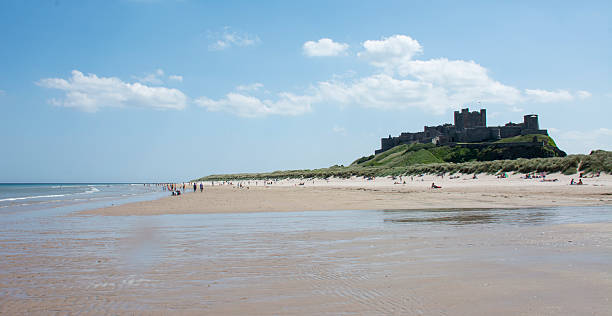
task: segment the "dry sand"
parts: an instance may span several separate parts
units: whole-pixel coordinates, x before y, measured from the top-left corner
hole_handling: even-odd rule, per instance
[[[607,205],[612,204],[612,176],[608,175],[592,178],[583,179],[585,185],[569,185],[571,177],[553,173],[545,178],[549,180],[557,178],[557,182],[542,182],[542,179],[523,179],[517,174],[501,180],[493,176],[482,175],[475,179],[470,175],[464,175],[454,179],[436,176],[392,178],[377,178],[369,181],[361,178],[322,180],[281,180],[265,186],[263,181],[244,181],[223,185],[207,183],[204,192],[190,193],[175,197],[171,196],[154,201],[140,202],[82,212],[81,214],[100,215],[150,215],[173,214],[224,213],[302,211],[325,210],[386,210],[409,209],[466,208],[504,208]],[[431,182],[443,187],[440,189],[431,189]]]

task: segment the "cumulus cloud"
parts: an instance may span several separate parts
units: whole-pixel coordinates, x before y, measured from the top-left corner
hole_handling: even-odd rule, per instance
[[[336,56],[341,54],[345,54],[346,50],[348,49],[349,45],[345,43],[338,43],[328,38],[323,38],[316,41],[308,41],[303,44],[303,51],[304,55],[311,57]]]
[[[502,84],[489,77],[485,68],[472,61],[450,61],[446,59],[433,59],[424,61],[418,60],[404,60],[400,63],[395,61],[393,71],[399,75],[395,76],[387,72],[359,78],[351,82],[331,81],[321,82],[319,86],[323,99],[328,99],[334,102],[347,105],[351,104],[369,107],[387,109],[404,109],[414,107],[441,114],[447,110],[477,100],[487,103],[514,104],[522,99],[520,91],[513,87]]]
[[[285,99],[280,98],[276,101],[265,100],[240,92],[253,92],[261,87],[257,84],[253,86],[239,86],[235,92],[227,94],[225,98],[215,101],[202,97],[200,104],[212,110],[224,110],[243,116],[256,117],[270,114],[289,115],[297,115],[310,111],[312,104],[321,103],[382,109],[401,109],[418,108],[424,111],[441,114],[477,100],[486,104],[501,104],[508,105],[511,111],[523,110],[517,105],[523,102],[532,102],[541,103],[570,101],[576,98],[585,98],[591,95],[586,91],[579,91],[573,94],[565,90],[550,91],[539,89],[527,89],[523,90],[502,83],[492,78],[487,68],[471,60],[450,60],[446,58],[436,58],[425,60],[419,60],[414,58],[423,52],[423,47],[417,40],[405,35],[395,35],[377,40],[368,40],[362,43],[363,50],[358,53],[359,58],[371,64],[376,71],[372,74],[365,76],[336,77],[313,84],[310,93],[302,95],[284,92],[278,95],[291,95],[293,99],[301,102],[283,102],[286,106],[282,109],[275,103]],[[330,39],[322,39],[317,42],[306,42],[303,48],[306,55],[319,56],[335,54],[341,51],[339,44]]]
[[[363,43],[364,51],[359,53],[358,56],[367,60],[373,65],[384,69],[388,72],[392,72],[395,68],[404,63],[411,60],[413,56],[422,53],[423,49],[419,42],[406,35],[395,35],[379,40],[368,40]]]
[[[115,77],[99,77],[94,74],[84,74],[77,70],[72,70],[72,77],[67,79],[57,78],[50,78],[42,79],[36,83],[43,87],[63,91],[65,94],[63,99],[51,99],[50,102],[55,105],[74,108],[89,112],[95,112],[104,107],[134,107],[164,109],[181,109],[185,108],[188,97],[179,90],[162,87],[151,87],[138,82],[134,83],[127,83]]]
[[[291,93],[285,92],[278,93],[274,99],[263,99],[246,93],[248,90],[242,89],[243,92],[230,92],[220,99],[214,100],[207,97],[201,97],[195,100],[196,104],[205,108],[210,111],[225,111],[243,117],[264,117],[270,115],[285,115],[294,116],[303,114],[311,111],[311,105],[314,101],[314,97],[303,95],[296,95]]]
[[[243,32],[233,31],[228,27],[225,27],[222,32],[209,32],[209,38],[214,41],[208,46],[210,50],[215,51],[224,50],[234,46],[242,47],[255,45],[261,42],[258,36],[251,35]]]
[[[274,94],[263,90],[262,82],[238,86],[233,90],[217,100],[204,95],[193,102],[211,111],[224,111],[244,117],[264,117],[270,115],[300,115],[311,111],[313,104],[330,104],[344,106],[357,106],[380,109],[402,109],[417,108],[423,111],[441,114],[477,100],[485,104],[505,104],[512,111],[522,110],[519,106],[522,102],[543,103],[566,102],[590,97],[592,93],[582,90],[572,92],[564,90],[520,89],[503,83],[494,79],[487,68],[471,60],[452,60],[445,58],[435,58],[423,60],[414,58],[423,52],[423,47],[417,40],[405,35],[395,35],[377,40],[368,40],[362,43],[362,51],[358,53],[359,59],[373,65],[373,73],[366,75],[337,76],[312,84],[309,90],[295,93],[285,91]],[[115,77],[105,78],[91,74],[85,75],[75,69],[70,79],[52,78],[39,80],[39,85],[64,91],[66,96],[61,100],[52,100],[53,104],[93,111],[106,106],[122,107],[131,106],[180,109],[185,107],[188,99],[181,91],[160,86],[166,78],[163,69],[138,79],[138,83],[126,83]],[[307,56],[331,56],[344,53],[349,45],[324,38],[316,42],[306,42],[302,48]],[[258,38],[225,29],[210,48],[223,49],[233,46],[247,46],[259,42]],[[182,76],[170,75],[167,80],[182,81]]]

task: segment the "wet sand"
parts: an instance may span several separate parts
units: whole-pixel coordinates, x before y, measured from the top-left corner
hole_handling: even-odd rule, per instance
[[[612,176],[608,175],[584,180],[585,186],[569,185],[571,176],[557,175],[548,175],[547,179],[559,179],[555,182],[543,182],[539,179],[523,179],[518,175],[514,175],[507,179],[499,179],[493,176],[480,175],[478,179],[471,179],[472,175],[465,175],[455,179],[431,176],[398,179],[380,178],[370,181],[361,178],[324,180],[283,180],[265,186],[263,181],[242,181],[243,188],[238,188],[238,181],[230,185],[221,185],[211,186],[210,182],[206,184],[204,192],[190,193],[174,197],[170,196],[159,200],[135,203],[82,212],[81,214],[98,215],[147,215],[225,213],[271,212],[329,210],[372,210],[466,208],[505,208],[569,206],[612,205]],[[440,189],[431,189],[431,182],[443,187]]]
[[[64,314],[231,315],[336,315],[342,313],[368,315],[610,315],[612,301],[612,223],[548,224],[546,211],[541,224],[513,226],[511,222],[477,221],[456,219],[452,222],[404,223],[392,220],[409,216],[411,212],[332,212],[172,215],[145,217],[61,217],[41,228],[18,225],[3,232],[0,239],[0,314]],[[608,208],[597,210],[604,215]],[[435,213],[434,218],[447,216]],[[526,217],[534,215],[527,209]],[[500,216],[494,212],[489,217]]]

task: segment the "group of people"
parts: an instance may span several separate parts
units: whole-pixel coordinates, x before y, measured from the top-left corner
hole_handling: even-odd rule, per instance
[[[202,182],[201,181],[199,185],[200,191],[201,192],[203,192],[203,189],[204,187]],[[196,192],[197,190],[197,184],[195,183],[193,183],[193,191]]]
[[[180,184],[172,183],[167,183],[163,185],[163,191],[170,191],[172,196],[176,196],[180,195],[185,192],[188,186],[188,184],[184,183]],[[193,185],[193,192],[197,192],[198,184],[194,182],[192,185]],[[200,182],[199,185],[200,192],[203,192],[204,186],[203,182]]]
[[[583,185],[582,179],[580,179],[576,182],[572,177],[570,184],[571,185]]]

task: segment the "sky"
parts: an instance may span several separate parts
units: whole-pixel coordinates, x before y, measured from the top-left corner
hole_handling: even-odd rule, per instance
[[[594,149],[612,150],[612,2],[608,1],[303,1],[194,1],[190,0],[28,1],[0,1],[0,182],[149,182],[184,181],[212,174],[319,168],[349,163],[380,148],[380,137],[422,130],[424,125],[452,124],[453,110],[487,108],[488,126],[522,121],[523,114],[539,114],[540,124],[567,153],[588,153]]]

